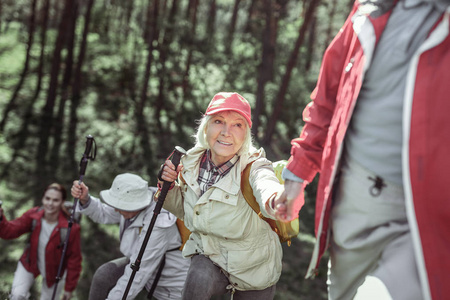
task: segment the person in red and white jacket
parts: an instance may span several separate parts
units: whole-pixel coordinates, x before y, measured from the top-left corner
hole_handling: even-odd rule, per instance
[[[276,200],[277,218],[285,221],[295,218],[304,202],[303,189],[320,172],[316,203],[316,242],[307,276],[314,276],[320,259],[326,250],[330,250],[329,279],[329,299],[376,299],[448,299],[450,292],[448,269],[450,269],[450,239],[446,233],[450,225],[450,119],[447,115],[450,111],[450,0],[374,0],[355,2],[353,9],[345,23],[325,52],[317,84],[311,96],[312,101],[303,112],[304,127],[299,137],[292,140],[291,156],[284,172],[285,192]]]
[[[21,258],[16,269],[11,292],[10,299],[27,299],[30,295],[29,291],[38,275],[43,276],[40,300],[52,299],[57,274],[63,250],[63,241],[60,231],[68,229],[68,220],[63,209],[63,204],[67,194],[65,188],[56,182],[47,187],[42,198],[43,206],[30,209],[18,218],[8,221],[0,207],[0,238],[7,239],[14,239],[26,233],[30,233],[30,241]],[[70,233],[67,248],[61,274],[62,278],[58,284],[55,299],[61,299],[66,300],[70,299],[77,285],[82,268],[81,264],[82,258],[80,244],[80,224],[73,223]],[[60,296],[64,287],[64,294]]]

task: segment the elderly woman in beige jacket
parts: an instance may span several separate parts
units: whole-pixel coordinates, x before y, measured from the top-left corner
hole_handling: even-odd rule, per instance
[[[168,210],[184,221],[191,234],[183,250],[183,256],[192,258],[183,292],[183,299],[209,299],[213,296],[230,292],[233,299],[273,299],[276,285],[281,273],[282,250],[278,236],[265,221],[258,216],[247,203],[241,191],[241,175],[247,164],[252,163],[249,181],[264,216],[273,218],[273,200],[283,189],[276,177],[271,162],[265,158],[265,153],[263,149],[256,150],[252,144],[250,129],[252,124],[251,119],[251,109],[247,99],[236,93],[219,93],[213,97],[199,126],[196,138],[196,145],[182,158],[181,163],[177,170],[168,159],[162,167],[160,179],[174,183],[167,195],[164,206]]]

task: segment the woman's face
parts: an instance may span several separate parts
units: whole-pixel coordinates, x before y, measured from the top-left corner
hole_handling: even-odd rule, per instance
[[[216,166],[219,166],[231,159],[241,148],[245,139],[247,131],[247,124],[243,116],[236,112],[232,111],[224,111],[211,116],[206,129],[206,139],[211,151],[211,159]]]
[[[63,201],[62,194],[61,192],[54,189],[48,189],[45,193],[42,199],[45,215],[47,217],[53,216],[57,216],[59,213],[62,207]]]

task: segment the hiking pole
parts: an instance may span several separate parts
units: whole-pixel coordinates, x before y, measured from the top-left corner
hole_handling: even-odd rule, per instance
[[[56,299],[55,298],[58,284],[61,278],[61,274],[65,256],[69,240],[71,229],[74,222],[75,216],[76,207],[79,199],[75,197],[73,207],[68,223],[68,228],[65,240],[63,246],[63,250],[58,269],[55,282],[52,296],[52,300]],[[84,176],[87,165],[89,159],[95,160],[96,152],[97,147],[96,146],[94,138],[90,134],[86,138],[86,143],[85,150],[80,162],[80,166],[79,173],[80,175],[79,180],[79,184],[81,184]],[[94,143],[94,152],[92,156],[91,154],[92,146]]]
[[[137,271],[139,271],[141,260],[143,255],[152,231],[157,218],[160,212],[172,182],[170,182],[163,180],[163,185],[155,207],[152,218],[137,257],[134,263],[131,264],[132,273],[130,277],[125,291],[122,300],[126,300],[129,291]],[[187,152],[182,148],[177,145],[172,153],[171,160],[175,167],[175,169],[178,167],[181,157]]]

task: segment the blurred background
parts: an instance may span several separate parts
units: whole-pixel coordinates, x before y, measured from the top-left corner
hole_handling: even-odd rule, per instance
[[[301,114],[315,85],[324,51],[343,23],[353,4],[351,0],[99,0],[0,0],[0,196],[7,219],[16,218],[34,206],[40,206],[43,189],[52,182],[59,182],[69,189],[73,180],[79,180],[79,164],[83,154],[87,135],[93,135],[97,146],[97,158],[89,162],[83,179],[94,196],[108,188],[116,175],[125,172],[137,173],[155,186],[158,168],[176,145],[188,149],[193,145],[196,122],[215,93],[222,91],[235,91],[244,96],[252,105],[254,141],[257,146],[264,147],[271,161],[289,158],[290,139],[298,136],[302,127]],[[326,299],[326,259],[322,261],[318,277],[313,280],[304,280],[314,240],[314,202],[317,179],[307,187],[305,206],[300,213],[300,234],[290,247],[284,244],[283,270],[275,299]],[[73,299],[87,299],[91,278],[97,267],[106,261],[119,256],[117,226],[98,225],[83,216],[81,220],[82,232],[83,272]],[[17,263],[25,247],[27,236],[11,241],[0,240],[0,299],[6,299]],[[40,285],[36,285],[31,299],[36,299]]]

